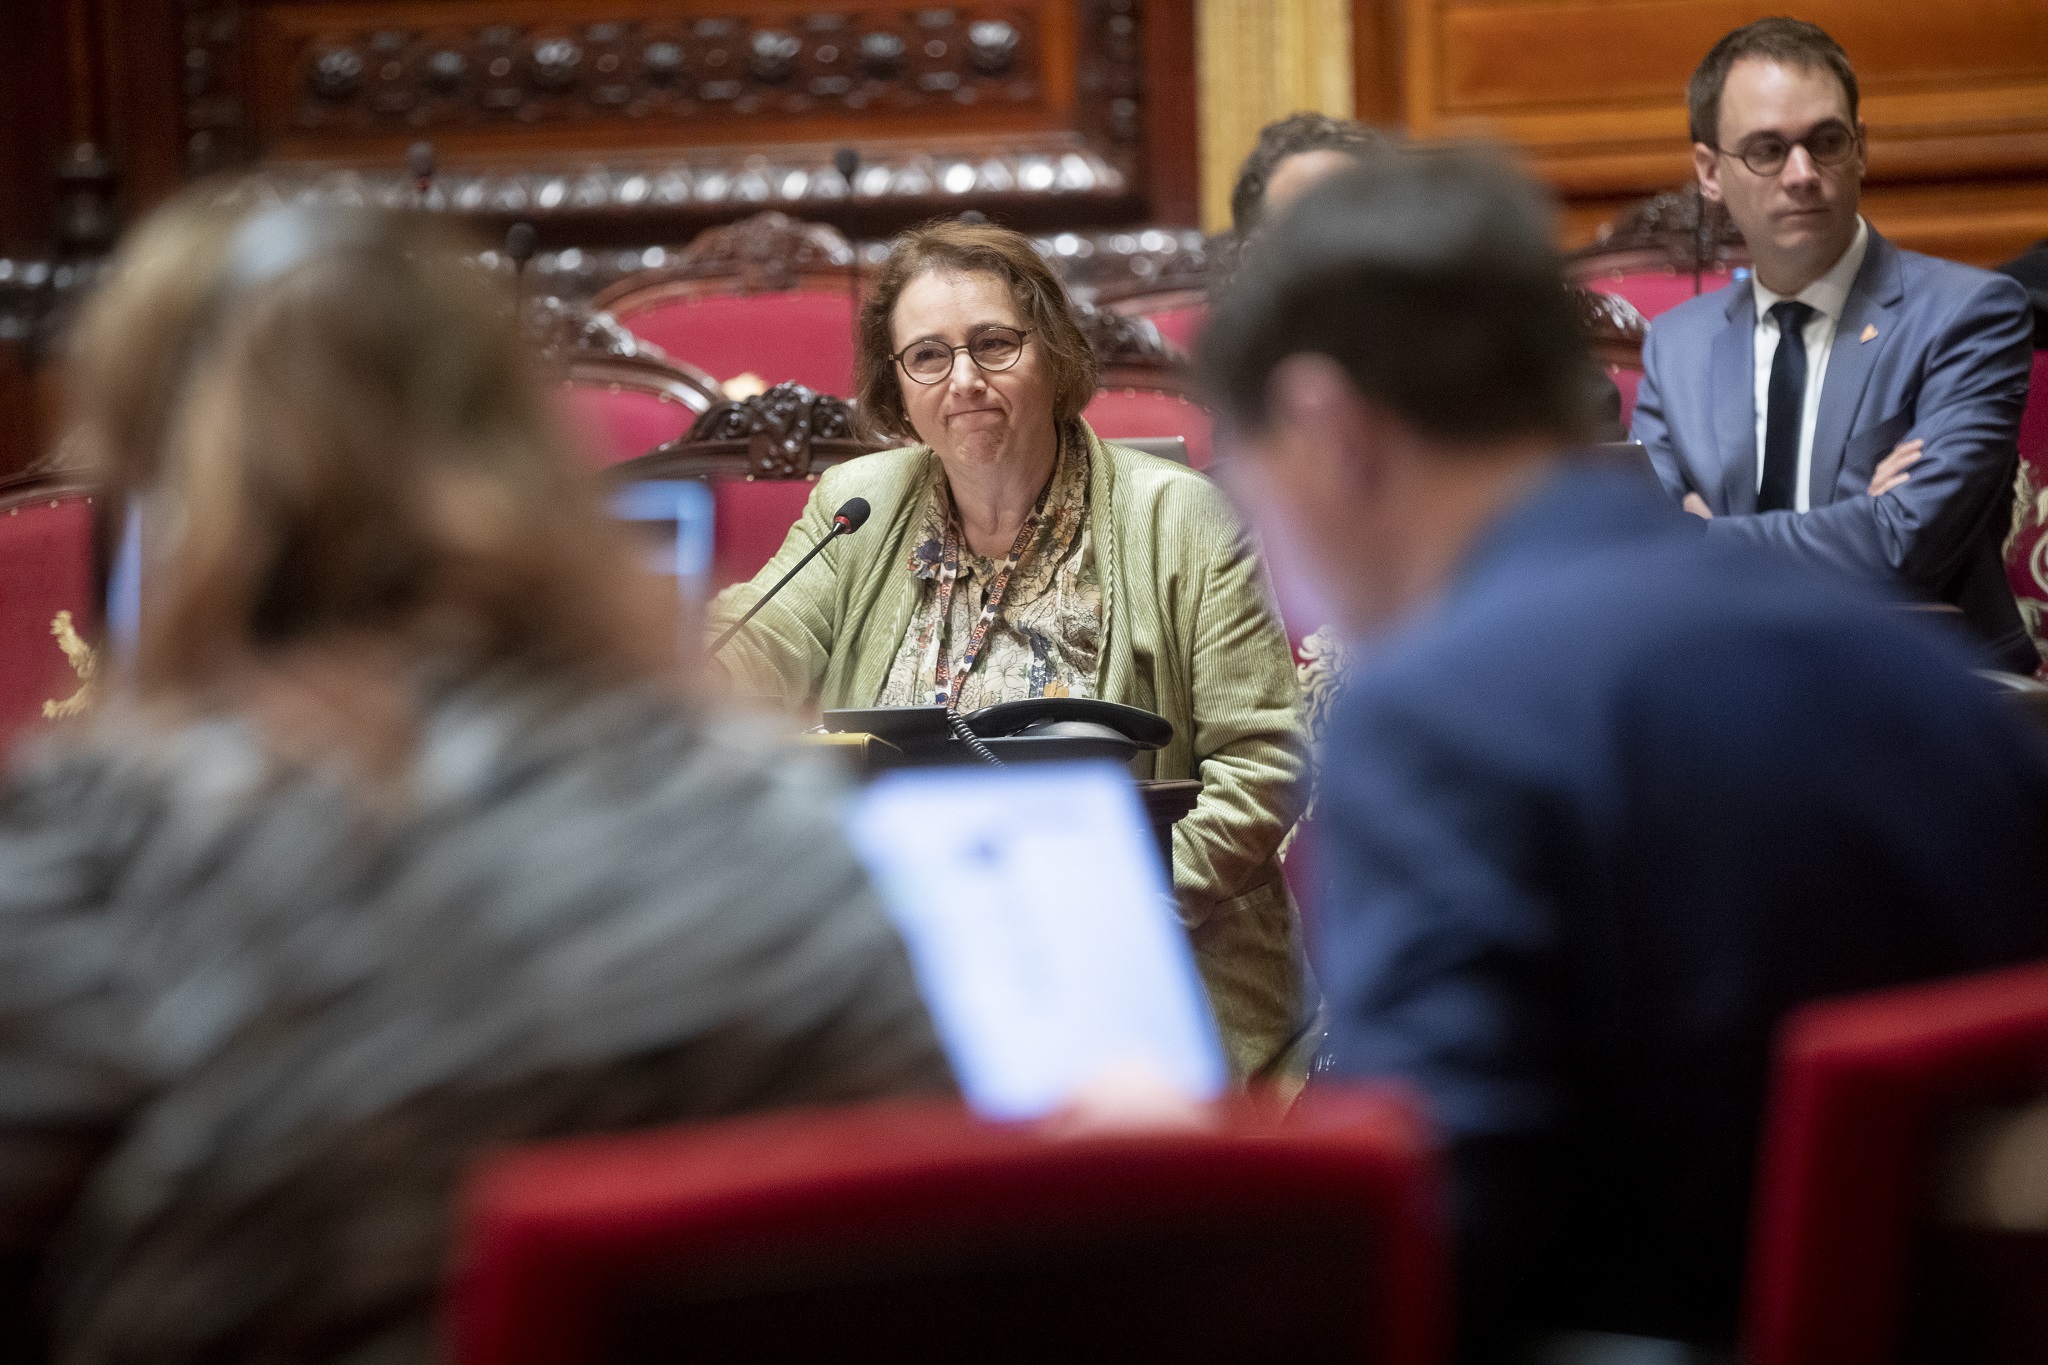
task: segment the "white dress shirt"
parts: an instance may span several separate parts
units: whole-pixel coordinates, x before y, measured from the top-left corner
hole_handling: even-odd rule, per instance
[[[1836,264],[1794,296],[1777,295],[1752,274],[1757,319],[1754,340],[1754,406],[1756,439],[1757,485],[1760,491],[1763,478],[1770,374],[1780,336],[1780,327],[1768,310],[1788,297],[1814,309],[1803,329],[1807,366],[1794,492],[1794,509],[1801,514],[1809,510],[1812,451],[1819,403],[1835,331],[1867,251],[1869,236],[1867,223],[1859,217],[1856,235]]]

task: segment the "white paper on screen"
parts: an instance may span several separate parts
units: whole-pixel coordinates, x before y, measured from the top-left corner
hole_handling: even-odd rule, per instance
[[[849,833],[907,944],[927,1003],[968,1102],[986,1117],[1014,1119],[1046,1115],[1103,1073],[1140,1066],[1199,1100],[1221,1093],[1227,1073],[1212,1018],[1134,787],[1126,770],[1103,762],[897,771],[869,786],[850,815]]]

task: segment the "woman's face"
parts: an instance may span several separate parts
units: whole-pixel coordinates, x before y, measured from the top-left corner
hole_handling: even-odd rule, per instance
[[[934,450],[949,471],[1041,458],[1054,447],[1054,387],[1040,336],[1029,334],[1013,366],[993,373],[982,370],[963,349],[955,354],[950,372],[936,383],[918,383],[893,361],[906,412],[919,439]],[[982,329],[995,325],[1023,332],[1028,326],[1002,277],[984,272],[931,271],[913,278],[899,296],[892,315],[892,346],[897,355],[914,342],[934,339],[962,348]]]

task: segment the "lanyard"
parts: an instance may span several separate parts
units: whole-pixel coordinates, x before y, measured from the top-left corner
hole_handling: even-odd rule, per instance
[[[987,634],[996,619],[1007,586],[1041,520],[1044,505],[1051,486],[1050,478],[1012,545],[1003,566],[991,584],[981,612],[970,633],[957,677],[951,674],[947,636],[950,626],[950,603],[959,571],[959,534],[957,514],[949,520],[938,575],[936,639],[938,645],[933,703],[956,711],[961,692],[980,655]]]

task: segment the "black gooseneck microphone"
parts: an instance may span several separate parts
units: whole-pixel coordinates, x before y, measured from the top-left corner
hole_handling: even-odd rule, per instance
[[[514,315],[524,326],[524,272],[537,247],[537,231],[530,222],[520,221],[511,225],[506,236],[505,251],[514,268]]]
[[[853,534],[870,516],[870,505],[864,498],[854,497],[843,504],[835,514],[830,530],[788,572],[754,603],[742,617],[720,635],[709,651],[711,655],[717,654],[730,640],[745,625],[836,537]]]
[[[860,292],[860,244],[850,228],[847,235],[852,248],[852,258],[849,270],[848,286],[856,351],[859,344]],[[847,204],[851,210],[855,194],[854,184],[861,160],[859,152],[851,147],[843,147],[834,154],[833,165],[845,182],[847,191]]]

